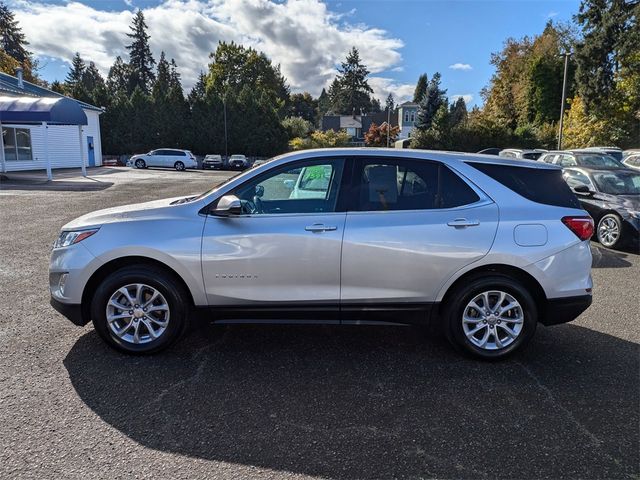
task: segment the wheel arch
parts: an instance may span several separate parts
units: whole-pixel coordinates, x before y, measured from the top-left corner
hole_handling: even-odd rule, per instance
[[[446,290],[439,304],[439,313],[445,307],[458,286],[468,281],[472,278],[484,275],[499,274],[513,278],[521,283],[530,292],[533,297],[535,302],[540,306],[546,304],[547,298],[544,290],[538,281],[529,273],[517,267],[503,264],[488,264],[477,267],[466,272],[455,280]]]
[[[94,272],[86,283],[82,295],[81,307],[82,309],[82,318],[85,324],[89,322],[91,318],[91,297],[102,280],[104,280],[107,276],[121,268],[129,266],[152,266],[161,270],[173,277],[184,290],[188,296],[187,300],[191,306],[195,305],[193,295],[189,287],[182,277],[172,268],[166,264],[158,260],[149,257],[139,256],[125,256],[112,259],[101,266]]]

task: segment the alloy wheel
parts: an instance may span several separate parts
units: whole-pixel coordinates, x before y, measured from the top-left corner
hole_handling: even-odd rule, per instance
[[[519,337],[522,332],[524,321],[524,314],[522,306],[512,295],[500,290],[493,290],[480,293],[470,300],[464,310],[462,318],[463,331],[468,341],[478,348],[485,350],[496,350],[504,348],[510,345]]]
[[[620,235],[620,227],[618,223],[615,218],[610,216],[602,219],[598,227],[598,238],[603,246],[609,247],[613,245],[617,242]]]
[[[170,311],[168,304],[164,296],[155,288],[145,284],[139,283],[126,285],[113,292],[106,306],[106,317],[108,326],[112,334],[125,342],[133,344],[144,344],[154,341],[164,334],[169,323]]]

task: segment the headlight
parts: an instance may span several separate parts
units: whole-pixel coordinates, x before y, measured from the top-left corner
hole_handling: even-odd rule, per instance
[[[66,247],[77,243],[91,236],[97,232],[99,228],[94,229],[73,231],[62,231],[52,247],[57,248]]]

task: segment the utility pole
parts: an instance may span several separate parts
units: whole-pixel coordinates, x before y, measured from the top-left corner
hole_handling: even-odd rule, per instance
[[[391,147],[390,146],[390,110],[391,110],[389,106],[387,106],[387,114],[388,112],[387,119],[387,148]]]
[[[566,88],[568,68],[568,61],[571,54],[570,52],[566,52],[561,55],[564,57],[564,72],[563,79],[562,96],[560,116],[559,126],[558,141],[558,150],[562,149],[563,124],[564,112],[566,100]]]

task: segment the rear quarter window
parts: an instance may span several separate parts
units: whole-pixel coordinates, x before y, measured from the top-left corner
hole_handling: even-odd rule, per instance
[[[539,203],[561,207],[582,209],[577,198],[563,179],[561,170],[551,169],[542,169],[503,165],[467,162],[473,167],[492,178],[516,193],[529,200]]]

